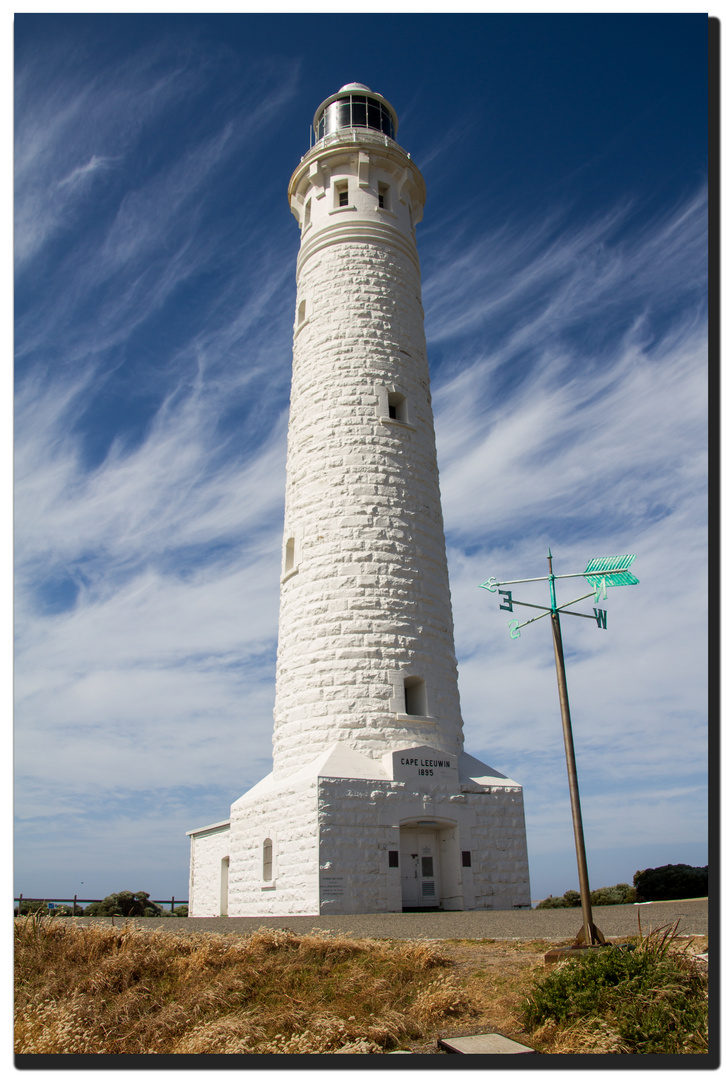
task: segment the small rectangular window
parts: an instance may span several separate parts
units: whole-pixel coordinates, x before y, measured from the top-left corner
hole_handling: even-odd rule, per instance
[[[273,844],[271,839],[267,838],[264,842],[263,847],[263,881],[272,881],[273,857]]]
[[[311,220],[311,198],[306,203],[305,207],[304,224],[304,229],[310,224]]]
[[[401,393],[395,392],[388,392],[388,408],[389,418],[395,420],[406,423],[407,421],[406,399]]]
[[[379,182],[378,189],[378,204],[381,209],[389,209],[388,194],[389,186]]]
[[[287,573],[293,570],[295,566],[295,538],[289,538],[286,543],[285,552],[284,572]]]
[[[345,207],[349,205],[348,182],[347,181],[336,184],[336,194],[335,205],[338,207]]]
[[[471,852],[462,850],[462,867],[471,867]]]
[[[396,850],[391,850],[388,852],[389,866],[391,868],[396,868],[399,866],[398,851]]]
[[[427,716],[427,710],[426,689],[424,680],[418,677],[409,677],[404,680],[405,712],[410,715]]]

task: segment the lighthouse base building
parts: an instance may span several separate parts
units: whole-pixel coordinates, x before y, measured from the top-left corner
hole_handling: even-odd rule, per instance
[[[313,762],[281,782],[272,773],[233,804],[230,819],[191,833],[190,916],[258,916],[393,912],[422,909],[467,910],[530,907],[530,897],[522,787],[464,752],[456,759],[424,744],[392,752],[377,762],[338,743]]]
[[[190,916],[267,916],[530,907],[522,788],[516,782],[465,752],[455,653],[415,232],[427,195],[421,173],[397,141],[397,116],[385,98],[354,82],[324,101],[313,118],[314,143],[294,171],[287,196],[300,228],[281,574],[272,772],[233,804],[229,819],[191,831]]]

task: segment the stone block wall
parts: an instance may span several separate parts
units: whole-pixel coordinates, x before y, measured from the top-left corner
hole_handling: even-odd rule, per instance
[[[507,909],[530,905],[530,895],[522,789],[514,787],[465,792],[434,786],[421,793],[402,783],[322,777],[319,782],[318,799],[320,838],[321,912],[341,913],[401,911],[401,870],[388,866],[388,851],[400,849],[399,825],[422,818],[450,822],[453,828],[442,830],[442,838],[457,845],[457,853],[450,857],[447,875],[442,867],[442,905],[448,910]],[[470,850],[472,867],[461,867],[461,850]],[[443,843],[442,860],[446,859]]]
[[[254,790],[235,802],[231,810],[229,897],[229,916],[264,915],[301,915],[318,913],[318,828],[315,777],[301,782],[275,784],[256,795]],[[271,841],[271,863],[269,879],[265,878],[264,849],[266,840]]]
[[[201,917],[218,916],[221,910],[222,870],[222,860],[230,855],[230,825],[228,821],[189,835],[191,842],[189,888],[189,917]]]
[[[471,828],[474,898],[474,907],[500,909],[520,906],[530,908],[530,890],[523,794],[521,788],[493,787],[489,793],[471,794],[467,797],[475,812],[475,823]]]
[[[290,773],[336,738],[371,756],[380,757],[386,750],[423,740],[455,755],[461,747],[461,722],[451,609],[417,266],[399,248],[350,241],[321,249],[309,257],[300,273],[299,297],[305,295],[309,318],[296,337],[289,433],[284,550],[296,549],[292,573],[282,567],[274,746],[275,774]],[[408,720],[401,706],[405,676],[425,679],[429,724]],[[403,421],[388,417],[388,386],[405,400]]]

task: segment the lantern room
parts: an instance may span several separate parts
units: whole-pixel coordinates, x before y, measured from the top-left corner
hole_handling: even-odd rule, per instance
[[[380,94],[373,92],[363,84],[354,82],[345,85],[335,94],[326,99],[316,111],[313,122],[314,137],[316,142],[343,129],[361,128],[377,131],[395,140],[398,124],[398,120],[394,109]]]

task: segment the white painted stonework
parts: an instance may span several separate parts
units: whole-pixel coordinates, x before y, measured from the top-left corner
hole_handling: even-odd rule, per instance
[[[315,117],[336,128],[316,141],[294,172],[289,187],[290,206],[301,228],[288,446],[272,772],[232,805],[229,824],[191,831],[190,915],[269,915],[400,911],[404,907],[440,907],[444,910],[530,906],[522,788],[464,751],[415,232],[426,198],[421,173],[391,135],[367,126],[334,126],[354,114],[379,127],[380,107],[396,125],[392,106],[360,84],[350,84],[321,105]]]

